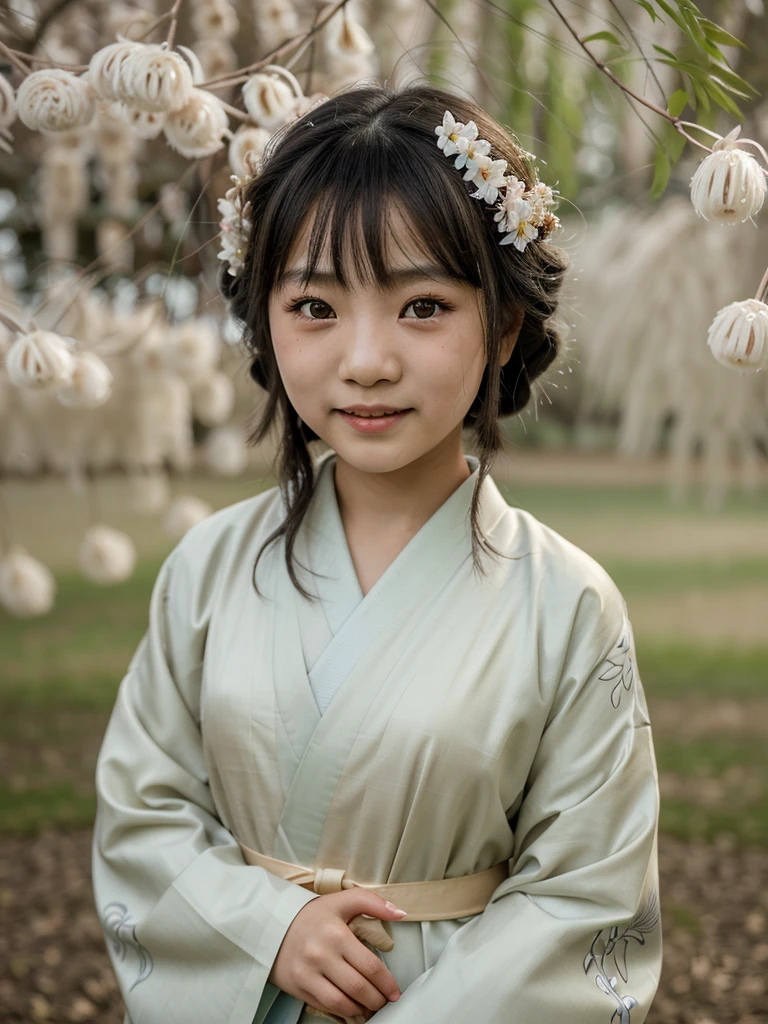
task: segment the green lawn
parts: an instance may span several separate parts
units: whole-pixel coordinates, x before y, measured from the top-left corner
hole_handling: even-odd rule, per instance
[[[701,643],[682,632],[672,637],[654,627],[635,624],[638,666],[649,699],[662,789],[662,829],[683,837],[711,837],[724,830],[745,842],[768,846],[768,737],[712,734],[690,740],[665,724],[665,701],[723,697],[768,703],[768,543],[751,558],[743,552],[745,530],[758,538],[768,510],[768,501],[734,497],[718,515],[699,510],[694,503],[670,507],[662,489],[653,487],[613,488],[550,486],[505,488],[507,495],[593,554],[603,564],[623,592],[630,609],[696,593],[713,613],[737,600],[741,588],[748,587],[766,628],[750,642]],[[0,614],[0,829],[29,832],[48,824],[87,824],[93,816],[92,770],[100,741],[121,677],[146,625],[149,594],[163,555],[170,547],[153,521],[144,521],[140,530],[141,561],[131,581],[105,590],[89,584],[68,567],[66,551],[59,559],[57,603],[48,617],[19,621]],[[652,544],[660,535],[702,537],[701,531],[716,531],[719,543],[706,557],[681,545],[676,557],[655,557]],[[238,499],[249,493],[244,481],[205,484],[205,495],[218,506]],[[119,504],[117,491],[110,499]]]

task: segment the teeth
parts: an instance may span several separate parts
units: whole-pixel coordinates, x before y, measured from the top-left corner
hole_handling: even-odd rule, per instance
[[[377,418],[395,413],[398,410],[391,410],[387,412],[375,413],[375,414],[360,412],[353,412],[352,414],[359,417],[366,418]]]

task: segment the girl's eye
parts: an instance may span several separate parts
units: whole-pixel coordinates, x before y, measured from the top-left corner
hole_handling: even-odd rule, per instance
[[[406,310],[413,309],[414,315],[410,316],[405,313],[405,319],[436,319],[435,314],[436,310],[448,310],[452,308],[449,304],[427,297],[414,300],[406,306]]]
[[[290,309],[298,312],[307,319],[314,320],[328,319],[332,318],[333,311],[327,303],[321,300],[313,299],[307,300],[300,300],[292,305]]]

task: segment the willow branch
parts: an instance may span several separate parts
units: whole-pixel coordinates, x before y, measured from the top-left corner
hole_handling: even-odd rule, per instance
[[[171,22],[167,38],[167,50],[173,50],[178,20],[178,14],[182,0],[175,0],[170,12]]]
[[[711,148],[698,141],[685,131],[681,119],[672,115],[665,109],[637,94],[623,83],[607,65],[596,57],[581,39],[575,29],[561,11],[554,0],[547,0],[551,7],[581,48],[600,71],[604,73],[608,78],[624,92],[639,103],[670,122],[677,131],[693,144],[711,153]]]
[[[15,51],[8,47],[5,43],[0,40],[0,53],[4,53],[12,64],[26,77],[31,73],[31,69],[25,64]]]
[[[322,29],[330,19],[350,1],[348,0],[339,0],[309,30],[296,36],[292,37],[257,62],[246,67],[203,83],[197,87],[212,89],[226,88],[245,82],[251,74],[255,73],[268,64],[278,63],[284,55],[301,46],[310,38]]]

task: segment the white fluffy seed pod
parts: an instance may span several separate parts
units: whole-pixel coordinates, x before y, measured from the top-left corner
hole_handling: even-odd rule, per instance
[[[167,511],[163,521],[163,527],[166,533],[175,539],[179,539],[194,526],[212,513],[213,509],[208,503],[194,496],[179,496],[173,500]]]
[[[54,388],[70,384],[75,365],[74,342],[51,331],[36,330],[17,339],[12,345],[6,357],[6,369],[12,383],[21,388]]]
[[[16,100],[19,119],[30,129],[54,132],[65,131],[88,124],[92,120],[95,110],[94,93],[86,80],[62,69],[53,68],[33,72],[24,79],[17,92]]]
[[[92,88],[98,96],[107,101],[113,101],[119,99],[119,88],[123,71],[123,66],[128,57],[141,47],[140,43],[124,40],[110,44],[94,53],[89,63],[88,80]]]
[[[215,95],[205,90],[193,89],[190,98],[185,106],[168,117],[164,129],[166,138],[171,147],[186,158],[195,159],[210,155],[224,146],[223,136],[228,130],[228,118],[223,106]]]
[[[194,33],[200,39],[218,39],[229,40],[237,34],[239,26],[239,20],[235,9],[229,0],[202,0],[192,13],[191,22]]]
[[[128,500],[131,510],[141,515],[150,515],[158,513],[167,507],[170,499],[170,488],[167,476],[162,473],[144,473],[129,476],[129,493]]]
[[[76,355],[71,381],[57,391],[58,400],[67,407],[94,409],[106,403],[111,393],[113,380],[113,375],[104,362],[94,352],[86,351]]]
[[[300,30],[300,26],[297,12],[291,0],[253,0],[253,14],[257,37],[263,50],[270,51],[276,48],[288,39],[298,34]]]
[[[0,75],[0,129],[7,129],[12,125],[16,117],[16,103],[13,89],[8,80],[2,75]]]
[[[189,65],[180,54],[165,49],[160,45],[142,44],[128,55],[122,64],[116,90],[117,98],[134,107],[150,112],[161,112],[170,114],[183,108],[189,101],[193,88],[193,77]]]
[[[0,603],[9,614],[18,617],[28,617],[44,615],[52,608],[56,590],[55,578],[49,569],[42,563],[28,554],[20,547],[13,547],[0,560]]]
[[[326,50],[330,57],[345,59],[371,55],[375,48],[373,41],[364,28],[342,9],[328,21],[324,28],[324,38]]]
[[[254,160],[258,163],[271,136],[269,132],[262,128],[244,126],[235,133],[229,145],[228,154],[229,165],[236,176],[243,176],[254,173],[254,167],[247,162]]]
[[[708,331],[708,344],[714,357],[722,364],[731,368],[756,371],[768,367],[768,305],[756,299],[733,302],[718,312]]]
[[[136,550],[132,540],[126,533],[104,525],[94,525],[87,530],[82,539],[78,554],[78,563],[81,571],[86,578],[99,585],[110,585],[122,582],[130,577],[136,564]]]
[[[707,220],[725,224],[733,224],[745,221],[755,216],[762,207],[766,192],[766,173],[751,153],[738,147],[737,141],[741,126],[737,126],[730,134],[714,143],[713,152],[702,161],[690,181],[691,199],[697,213]]]
[[[204,320],[193,318],[173,328],[170,332],[166,342],[167,366],[189,383],[197,383],[215,369],[219,358],[219,338],[211,326]]]
[[[287,82],[268,74],[259,73],[251,76],[243,86],[242,91],[245,107],[254,122],[273,133],[291,118],[298,96]]]
[[[204,425],[210,427],[216,427],[226,422],[230,417],[234,408],[235,400],[235,386],[233,380],[224,373],[218,372],[206,376],[195,385],[192,391],[192,406],[195,417]]]
[[[113,104],[111,109],[120,120],[130,127],[132,133],[138,138],[145,140],[150,140],[158,137],[163,130],[166,120],[166,114],[161,112],[152,112],[139,109],[121,101],[117,101]]]
[[[230,426],[222,426],[211,431],[204,443],[204,457],[207,467],[212,471],[220,475],[233,476],[238,475],[246,469],[248,464],[248,455],[243,434],[239,428]]]

